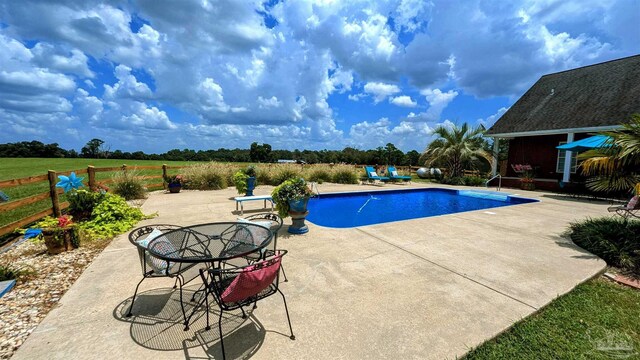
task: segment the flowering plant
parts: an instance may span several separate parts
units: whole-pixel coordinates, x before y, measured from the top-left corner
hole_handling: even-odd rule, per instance
[[[164,179],[164,181],[168,183],[168,185],[175,185],[173,186],[179,185],[183,185],[185,181],[183,176],[179,174],[177,175],[169,176],[165,176]]]
[[[305,180],[301,178],[293,178],[285,181],[273,189],[272,196],[273,200],[276,204],[277,209],[280,216],[284,217],[288,216],[289,206],[289,201],[294,201],[306,199],[316,194],[307,186]]]

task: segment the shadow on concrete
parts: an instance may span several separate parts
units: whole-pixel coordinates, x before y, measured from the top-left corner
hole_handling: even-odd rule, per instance
[[[611,201],[599,198],[589,197],[578,197],[569,195],[555,194],[544,194],[540,197],[555,199],[554,200],[568,201],[580,203],[584,203],[593,204],[593,203],[610,204]]]
[[[554,242],[559,246],[565,248],[569,248],[575,251],[580,253],[580,255],[572,255],[573,258],[586,259],[599,259],[599,257],[582,248],[574,243],[568,236],[562,235],[553,236]]]
[[[184,321],[180,305],[180,292],[171,288],[160,288],[138,293],[132,310],[133,316],[128,318],[125,316],[129,309],[132,298],[128,298],[119,304],[113,311],[113,315],[117,320],[130,323],[130,336],[135,343],[145,348],[160,351],[183,351],[186,359],[195,359],[222,358],[218,325],[219,312],[215,303],[210,304],[210,318],[211,330],[205,330],[206,325],[205,306],[199,306],[191,320],[189,330],[184,330]],[[224,312],[222,320],[222,330],[225,335],[225,342],[226,358],[231,359],[246,359],[252,357],[263,344],[266,331],[252,314],[253,310],[249,308],[244,310],[248,314],[248,319],[242,319],[242,311]],[[190,314],[198,303],[190,301],[198,287],[194,286],[183,289],[183,296],[186,313]]]

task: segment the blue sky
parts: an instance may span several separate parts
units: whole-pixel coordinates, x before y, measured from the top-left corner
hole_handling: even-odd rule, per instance
[[[640,0],[520,1],[423,1],[409,0],[387,1],[252,1],[242,0],[202,1],[136,0],[101,2],[93,1],[24,1],[5,1],[0,10],[0,143],[37,140],[77,149],[94,137],[103,139],[112,150],[162,152],[172,149],[248,148],[253,141],[265,142],[282,149],[340,149],[349,146],[367,150],[391,142],[405,151],[425,149],[434,127],[453,123],[492,124],[542,75],[640,53],[640,31],[637,26]]]

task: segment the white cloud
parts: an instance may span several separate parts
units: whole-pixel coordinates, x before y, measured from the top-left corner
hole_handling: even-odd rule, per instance
[[[413,100],[410,96],[409,96],[404,95],[396,97],[390,98],[390,102],[395,105],[403,107],[413,107],[417,106],[417,102]]]
[[[420,94],[425,96],[425,98],[429,104],[429,108],[424,112],[416,114],[412,112],[407,116],[407,120],[413,121],[434,122],[439,121],[442,112],[454,98],[458,95],[458,91],[451,90],[444,92],[437,88],[435,89],[424,89],[420,91]]]
[[[137,80],[135,76],[131,74],[132,69],[124,65],[118,65],[115,69],[114,74],[118,81],[114,86],[104,85],[105,92],[103,96],[107,99],[127,98],[134,99],[148,99],[152,97],[152,92],[148,85]]]
[[[364,85],[364,91],[374,97],[374,103],[378,103],[386,99],[387,97],[400,92],[400,88],[396,85],[377,82],[370,82]]]
[[[487,129],[491,127],[508,109],[507,107],[501,107],[496,113],[491,115],[486,118],[483,119],[481,118],[476,121],[477,124],[482,125]]]

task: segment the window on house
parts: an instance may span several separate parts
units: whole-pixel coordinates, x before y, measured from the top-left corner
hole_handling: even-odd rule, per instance
[[[558,150],[556,172],[559,173],[564,173],[564,164],[566,155],[566,151],[564,150]],[[571,157],[571,173],[575,174],[577,169],[577,152],[573,151]],[[567,142],[560,142],[559,145],[563,145]]]

